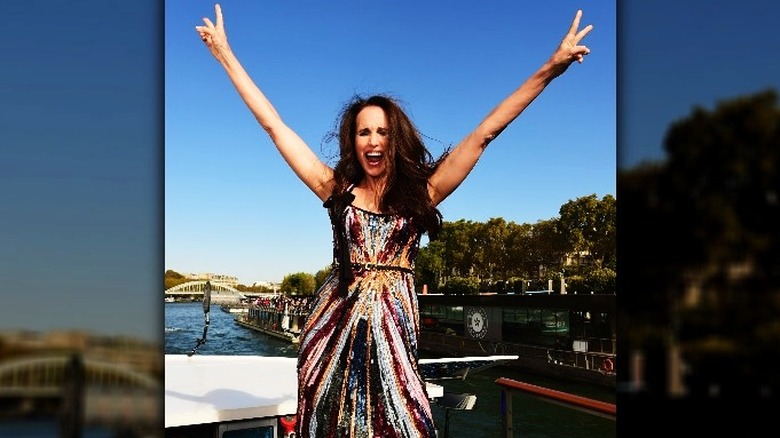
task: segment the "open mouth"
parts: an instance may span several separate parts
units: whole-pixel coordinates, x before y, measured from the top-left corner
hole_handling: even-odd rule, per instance
[[[365,155],[367,162],[372,165],[376,165],[380,163],[384,156],[384,152],[373,151],[371,152],[367,152]]]

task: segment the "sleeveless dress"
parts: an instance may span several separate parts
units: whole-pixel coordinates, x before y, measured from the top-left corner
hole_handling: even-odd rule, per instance
[[[350,205],[345,205],[334,223],[334,270],[318,291],[312,311],[304,327],[298,355],[298,409],[297,432],[299,438],[340,437],[435,437],[435,431],[429,400],[418,367],[418,348],[419,320],[417,299],[414,287],[413,265],[419,249],[421,234],[410,220],[399,216],[375,213]],[[348,260],[349,279],[341,289],[337,254],[340,249]]]

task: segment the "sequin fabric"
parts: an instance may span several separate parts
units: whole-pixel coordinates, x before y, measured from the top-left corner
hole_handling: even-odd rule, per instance
[[[378,437],[435,437],[435,430],[425,386],[418,369],[418,352],[419,316],[413,274],[395,269],[362,269],[361,265],[374,264],[412,268],[419,248],[420,234],[409,220],[398,216],[372,213],[350,205],[344,211],[346,239],[351,261],[356,267],[345,297],[338,293],[339,277],[335,269],[319,290],[312,312],[307,320],[299,349],[298,362],[299,384],[297,433],[300,438],[339,437],[371,438]]]

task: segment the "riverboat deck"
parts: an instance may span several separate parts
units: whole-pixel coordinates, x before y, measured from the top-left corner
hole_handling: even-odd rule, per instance
[[[291,436],[297,405],[297,377],[296,358],[282,357],[208,355],[204,356],[165,355],[165,437],[170,438],[226,438],[230,436],[251,436],[266,437]],[[466,377],[460,372],[464,367],[478,371],[494,365],[517,359],[517,356],[477,356],[475,357],[420,359],[420,366],[425,378],[428,397],[435,403],[448,411],[444,426],[445,438],[449,430],[449,409],[470,410],[476,400],[476,395],[448,393],[438,381]],[[524,391],[573,408],[615,419],[615,405],[508,379],[502,378],[495,382],[501,386],[503,404],[508,408],[502,408],[502,419],[505,436],[512,436],[512,391]]]
[[[275,438],[279,418],[295,414],[297,405],[297,377],[296,358],[249,356],[209,356],[165,355],[165,419],[166,437],[218,436],[219,430],[256,427],[271,427]],[[431,382],[426,382],[428,394],[431,399],[443,396],[444,390],[442,386]],[[272,420],[264,423],[260,420]]]

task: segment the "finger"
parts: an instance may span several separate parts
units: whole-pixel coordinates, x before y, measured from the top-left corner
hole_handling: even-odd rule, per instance
[[[215,27],[214,25],[209,18],[205,17],[204,16],[203,20],[210,29],[214,29]]]
[[[215,5],[216,21],[216,27],[222,29],[223,27],[223,19],[221,10],[221,6],[218,4]]]
[[[568,32],[569,34],[573,35],[576,33],[579,26],[580,21],[582,13],[582,10],[578,10],[572,23]]]
[[[575,37],[574,43],[576,44],[583,38],[593,29],[593,25],[588,25],[579,32]]]

